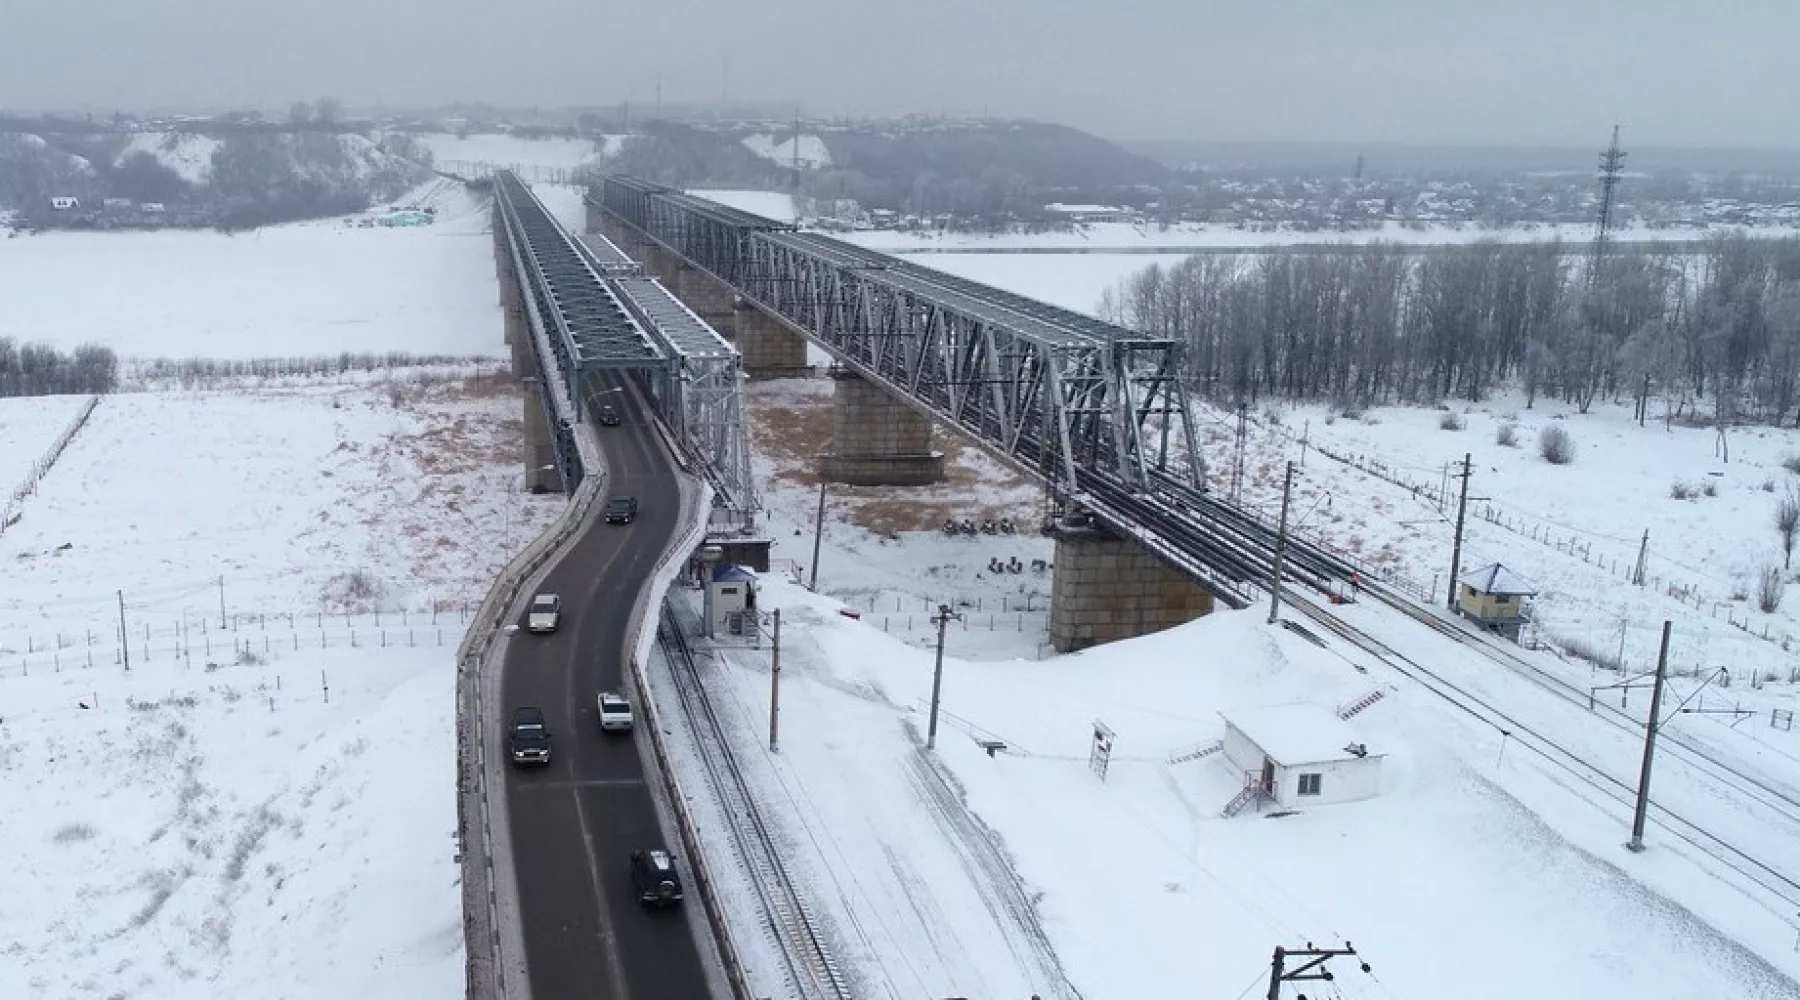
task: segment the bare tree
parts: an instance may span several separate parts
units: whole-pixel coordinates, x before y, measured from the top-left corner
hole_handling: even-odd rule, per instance
[[[1779,502],[1775,512],[1774,523],[1779,535],[1784,556],[1784,569],[1791,568],[1791,559],[1797,535],[1800,535],[1800,499],[1790,486],[1785,497]]]
[[[1759,572],[1756,597],[1758,609],[1764,613],[1773,613],[1779,606],[1783,597],[1784,587],[1781,570],[1769,565]]]

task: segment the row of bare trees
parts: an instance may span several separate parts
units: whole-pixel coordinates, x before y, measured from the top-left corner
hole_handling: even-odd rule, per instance
[[[1210,398],[1253,401],[1263,394],[1357,406],[1386,402],[1478,401],[1508,384],[1524,389],[1530,404],[1540,395],[1564,399],[1585,412],[1598,399],[1632,398],[1646,415],[1654,398],[1664,401],[1666,417],[1690,416],[1704,397],[1717,421],[1800,419],[1800,239],[1761,241],[1730,233],[1712,239],[1702,254],[1613,252],[1599,260],[1554,244],[1511,245],[1486,241],[1417,256],[1385,244],[1253,256],[1193,256],[1171,267],[1151,266],[1106,293],[1100,309],[1109,320],[1186,343],[1196,390]]]
[[[95,345],[83,345],[66,354],[50,345],[39,343],[16,344],[11,338],[0,338],[0,397],[12,397],[63,394],[92,394],[110,392],[118,385],[119,361],[111,348]]]

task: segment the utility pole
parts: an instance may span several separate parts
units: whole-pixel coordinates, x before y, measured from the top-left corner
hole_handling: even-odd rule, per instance
[[[780,608],[773,610],[771,678],[769,722],[769,748],[771,752],[778,752],[779,691],[781,618]]]
[[[1456,607],[1457,584],[1459,572],[1470,477],[1472,470],[1472,454],[1466,453],[1462,464],[1460,497],[1456,522],[1449,582],[1448,606],[1453,612]]]
[[[1644,585],[1646,568],[1649,530],[1645,528],[1640,545],[1640,549],[1631,582],[1635,585],[1640,587]]]
[[[1231,487],[1231,498],[1234,503],[1240,499],[1243,474],[1244,451],[1247,423],[1247,403],[1241,399],[1238,404],[1238,412]]]
[[[1271,602],[1268,623],[1275,624],[1279,621],[1280,593],[1291,490],[1295,467],[1291,461],[1286,464],[1282,501],[1274,556],[1271,586]]]
[[[809,590],[816,592],[821,547],[823,523],[826,497],[826,482],[821,478],[815,521],[815,534],[812,552]]]
[[[953,620],[961,620],[963,616],[955,612],[946,604],[940,604],[937,613],[929,620],[937,625],[937,633],[935,663],[928,723],[927,749],[934,749],[937,730],[944,657],[945,635],[948,623]]]
[[[1646,727],[1645,743],[1634,815],[1631,839],[1625,847],[1634,852],[1644,851],[1643,837],[1649,801],[1649,793],[1656,736],[1660,728],[1659,719],[1660,707],[1664,686],[1667,659],[1672,622],[1664,620],[1659,655]]]
[[[1326,966],[1327,961],[1332,957],[1351,956],[1358,957],[1361,971],[1368,973],[1372,970],[1368,962],[1362,962],[1352,944],[1346,941],[1341,949],[1321,949],[1313,947],[1310,942],[1302,949],[1286,949],[1278,946],[1274,951],[1266,1000],[1280,1000],[1280,987],[1282,982],[1307,981],[1333,981],[1335,977]],[[1306,959],[1291,971],[1286,968],[1287,959]]]
[[[219,580],[220,610],[220,630],[225,630],[227,626],[226,604],[225,602],[224,577],[221,573]]]
[[[117,591],[119,612],[119,631],[124,670],[130,671],[129,656],[129,636],[126,628],[125,611],[122,590]]]

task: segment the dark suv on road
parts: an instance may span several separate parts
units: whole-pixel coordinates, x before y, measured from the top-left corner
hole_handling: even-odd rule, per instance
[[[601,426],[620,426],[621,418],[617,409],[611,405],[604,405],[598,408],[597,421]]]
[[[610,523],[629,523],[634,520],[638,510],[638,502],[634,496],[615,496],[609,499],[605,508],[605,522]]]
[[[671,906],[679,903],[683,897],[680,877],[676,870],[674,858],[666,849],[636,849],[631,856],[632,882],[642,904],[655,906]]]
[[[541,708],[526,706],[515,710],[509,734],[509,756],[515,765],[539,764],[548,765],[551,759],[551,737]]]

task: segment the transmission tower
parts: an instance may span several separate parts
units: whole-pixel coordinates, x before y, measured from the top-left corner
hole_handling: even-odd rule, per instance
[[[1606,251],[1612,225],[1612,216],[1615,205],[1615,189],[1623,173],[1623,165],[1627,154],[1619,148],[1619,127],[1615,125],[1610,146],[1600,153],[1598,176],[1601,185],[1600,200],[1595,230],[1592,265],[1588,276],[1590,283],[1597,277]]]

